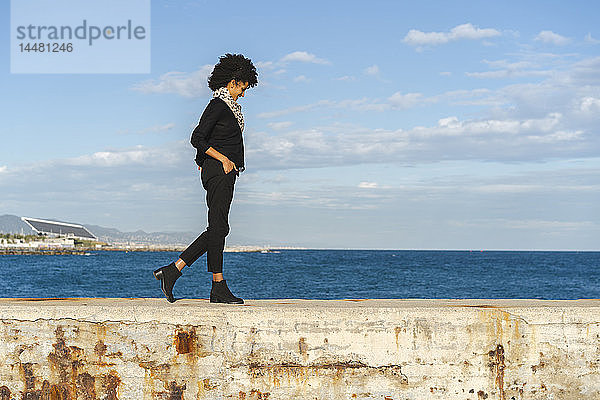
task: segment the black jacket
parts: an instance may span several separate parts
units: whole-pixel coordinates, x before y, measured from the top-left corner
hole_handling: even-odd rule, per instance
[[[202,114],[198,124],[192,133],[191,138],[191,143],[197,150],[196,161],[197,165],[201,167],[205,159],[209,156],[205,153],[208,148],[212,147],[230,159],[240,171],[244,171],[244,148],[242,134],[240,127],[235,116],[226,103],[222,99],[214,97],[209,103]]]

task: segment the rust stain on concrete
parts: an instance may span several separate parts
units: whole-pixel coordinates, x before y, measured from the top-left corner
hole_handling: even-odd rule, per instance
[[[434,386],[436,387],[431,387],[429,388],[431,393],[442,393],[446,392],[447,389],[444,387],[440,387]]]
[[[306,338],[302,337],[299,338],[298,346],[298,350],[305,360],[308,358],[308,345],[306,342]]]
[[[271,393],[267,392],[260,392],[260,391],[256,389],[252,389],[251,391],[247,393],[243,391],[239,391],[238,395],[238,399],[243,400],[268,400]]]
[[[546,365],[544,361],[542,359],[544,356],[545,355],[541,352],[539,352],[540,358],[540,360],[538,364],[536,365],[532,365],[531,367],[532,371],[534,374],[539,370],[545,367]]]
[[[149,373],[151,379],[156,379],[164,382],[168,381],[168,377],[169,377],[171,373],[170,369],[170,365],[166,363],[157,364],[154,362],[142,362],[138,365]]]
[[[304,365],[293,363],[264,364],[256,363],[250,363],[248,366],[250,374],[253,378],[268,377],[274,386],[279,386],[282,378],[293,379],[297,381],[304,381],[310,376],[318,376],[329,375],[334,381],[338,381],[348,374],[360,374],[364,376],[382,375],[395,380],[401,385],[408,385],[408,380],[407,376],[403,374],[399,365],[370,366],[361,362],[351,361],[338,361],[340,362],[318,363]]]
[[[168,400],[183,400],[183,395],[186,388],[185,384],[181,385],[178,385],[175,381],[171,381],[169,385],[169,395]]]
[[[189,331],[179,330],[175,333],[175,339],[174,343],[178,354],[186,354],[194,352],[195,347],[197,339],[196,333],[194,329]]]
[[[94,348],[94,352],[98,357],[100,361],[102,360],[102,356],[106,355],[107,347],[102,340],[98,340]]]
[[[399,346],[399,336],[401,332],[406,332],[406,328],[403,328],[398,326],[394,328],[395,332],[395,339],[396,347],[398,350]]]
[[[25,388],[26,392],[28,392],[32,391],[35,387],[35,377],[33,373],[32,364],[30,363],[21,363],[20,367],[22,378],[25,384]]]
[[[95,383],[95,378],[86,372],[78,375],[77,378],[77,399],[86,400],[96,400]]]
[[[40,389],[37,390],[33,387],[26,388],[26,389],[22,394],[22,399],[27,400],[71,400],[72,398],[68,388],[63,386],[55,385],[50,385],[49,380],[44,380]],[[14,399],[10,396],[10,392],[7,387],[7,389],[8,398],[6,396],[6,400]],[[5,398],[0,397],[0,399],[5,400]]]
[[[22,398],[28,400],[40,400],[44,399],[57,400],[71,400],[71,392],[68,386],[63,384],[61,385],[50,385],[49,380],[44,380],[40,389],[35,389],[37,379],[35,376],[33,369],[33,364],[29,363],[21,363],[20,366],[21,376],[25,385],[25,389],[22,393]],[[10,391],[7,387],[8,400],[10,400]]]
[[[121,380],[119,376],[116,371],[110,371],[110,373],[101,376],[101,384],[104,394],[103,400],[118,400],[118,390]]]
[[[158,392],[152,392],[152,396],[154,399],[167,400],[184,400],[184,392],[186,389],[186,384],[178,385],[176,381],[171,381],[167,384],[166,382],[164,385],[166,390]]]
[[[47,388],[48,392],[46,392],[46,387],[43,387],[42,392],[44,395],[48,393],[48,397],[52,400],[69,400],[70,398],[70,393],[67,387],[56,385],[47,386]]]
[[[67,391],[67,396],[70,398],[72,394],[76,393],[76,384],[75,380],[77,375],[77,370],[83,363],[78,359],[82,350],[77,347],[70,347],[66,345],[63,327],[59,324],[55,331],[55,335],[56,341],[53,345],[54,350],[48,355],[50,366],[58,375],[58,383],[60,386],[62,391]]]
[[[212,390],[218,387],[217,386],[217,385],[211,383],[210,379],[208,378],[206,378],[202,380],[202,387],[206,390]]]
[[[495,377],[495,386],[499,389],[500,395],[500,400],[505,400],[504,381],[505,359],[503,346],[501,344],[497,344],[496,349],[490,351],[488,354],[490,361],[488,365],[492,371]]]

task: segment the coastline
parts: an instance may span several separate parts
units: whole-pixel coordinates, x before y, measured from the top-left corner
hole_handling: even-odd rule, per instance
[[[32,248],[8,247],[0,248],[0,255],[88,255],[92,252],[178,252],[182,251],[187,247],[183,245],[121,245],[119,246],[104,246],[100,248],[94,247],[58,248]],[[283,248],[276,248],[260,246],[233,246],[224,248],[224,252],[233,253],[239,253],[243,252],[248,253],[274,253]],[[302,248],[292,248],[295,249],[304,249]]]

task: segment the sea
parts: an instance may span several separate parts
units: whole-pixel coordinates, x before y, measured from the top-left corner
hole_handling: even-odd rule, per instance
[[[526,251],[427,251],[405,250],[276,250],[267,253],[249,252],[224,254],[224,275],[232,292],[245,299],[393,299],[415,298],[448,299],[483,298],[492,299],[581,299],[600,298],[600,252]],[[105,252],[99,251],[81,255],[0,255],[0,297],[37,298],[99,297],[112,298],[145,298],[164,297],[151,271],[177,259],[178,252]],[[211,274],[207,272],[206,260],[204,255],[197,262],[183,270],[183,276],[175,283],[174,294],[177,299],[187,298],[204,299],[209,298]]]

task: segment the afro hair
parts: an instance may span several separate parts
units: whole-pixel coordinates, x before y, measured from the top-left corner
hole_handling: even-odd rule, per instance
[[[257,78],[258,74],[251,60],[240,54],[232,54],[228,53],[219,58],[219,62],[215,66],[211,74],[208,79],[208,85],[210,89],[214,91],[222,87],[225,87],[232,79],[238,82],[248,82],[248,87],[254,87],[258,82]]]

